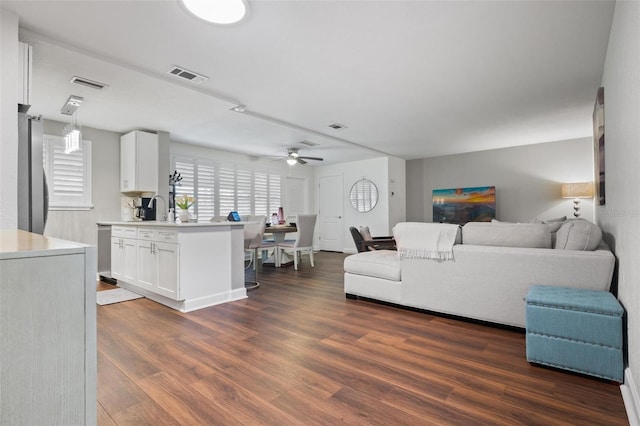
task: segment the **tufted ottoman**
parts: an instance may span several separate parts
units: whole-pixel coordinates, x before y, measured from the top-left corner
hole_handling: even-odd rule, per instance
[[[619,382],[623,381],[623,339],[622,335],[623,327],[622,323],[623,309],[614,296],[609,292],[535,285],[530,288],[526,298],[526,353],[528,362],[541,364],[573,371]]]

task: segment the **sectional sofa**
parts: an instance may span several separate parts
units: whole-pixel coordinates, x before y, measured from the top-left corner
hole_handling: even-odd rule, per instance
[[[344,291],[348,298],[355,299],[363,297],[430,311],[522,328],[525,324],[525,297],[531,285],[535,284],[609,291],[615,260],[610,248],[601,239],[602,234],[597,226],[585,220],[570,220],[553,223],[468,223],[462,227],[453,247],[453,261],[435,261],[427,259],[400,258],[396,251],[380,250],[358,253],[347,257],[344,262]]]

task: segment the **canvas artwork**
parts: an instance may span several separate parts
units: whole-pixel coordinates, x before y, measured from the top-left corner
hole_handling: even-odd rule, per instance
[[[433,215],[433,222],[460,224],[464,224],[471,221],[484,222],[490,222],[495,216],[495,205],[496,201],[495,190],[495,186],[484,186],[482,187],[456,188],[448,189],[436,189],[432,191]]]

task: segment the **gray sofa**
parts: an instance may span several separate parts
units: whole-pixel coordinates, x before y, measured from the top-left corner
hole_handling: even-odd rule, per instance
[[[424,259],[400,259],[395,251],[382,250],[359,253],[347,257],[344,262],[344,291],[349,298],[364,297],[451,315],[519,327],[525,327],[525,297],[531,285],[536,284],[609,291],[615,260],[608,246],[601,241],[601,231],[590,222],[570,220],[559,224],[540,223],[522,224],[488,223],[470,223],[462,227],[458,244],[453,246],[454,260],[441,262]]]

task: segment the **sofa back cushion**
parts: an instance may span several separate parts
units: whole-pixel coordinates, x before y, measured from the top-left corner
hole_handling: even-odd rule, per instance
[[[556,233],[555,249],[593,251],[597,248],[602,238],[602,231],[598,226],[584,219],[573,219],[565,222]]]
[[[462,243],[466,245],[475,245],[532,248],[551,248],[551,234],[548,226],[544,224],[534,223],[520,223],[498,222],[493,223],[473,222],[469,222],[462,227]]]

